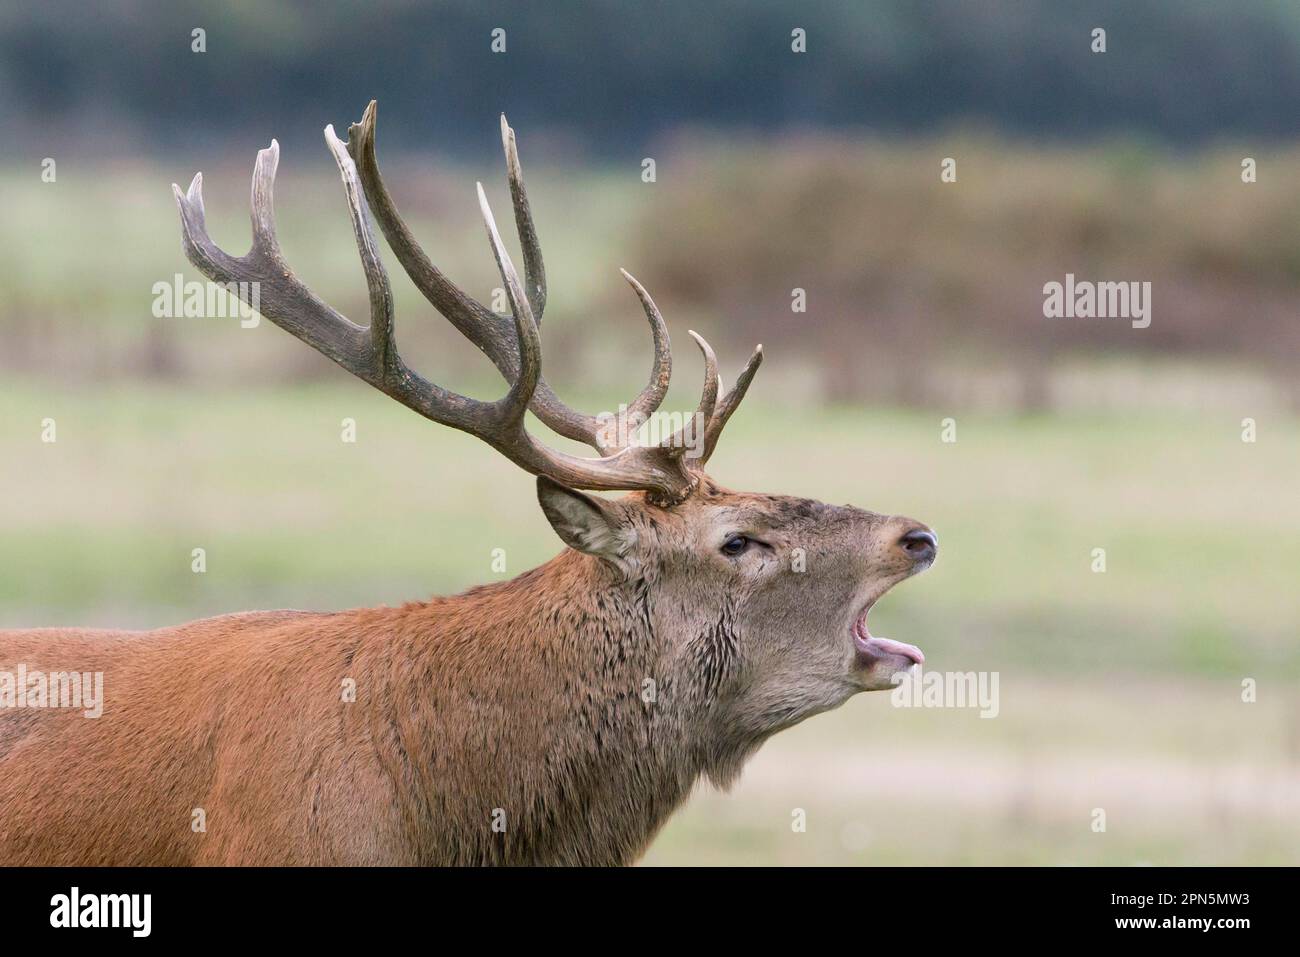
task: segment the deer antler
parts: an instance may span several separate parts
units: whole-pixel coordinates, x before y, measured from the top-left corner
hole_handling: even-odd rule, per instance
[[[207,277],[220,283],[258,284],[260,313],[378,390],[429,419],[474,434],[530,473],[546,476],[573,488],[648,491],[657,501],[678,502],[690,494],[698,480],[694,471],[710,457],[723,427],[743,397],[762,357],[761,346],[754,352],[733,389],[718,401],[719,379],[714,352],[702,338],[691,332],[705,357],[706,373],[702,400],[692,421],[703,423],[702,443],[690,424],[654,447],[633,444],[628,428],[623,439],[600,417],[580,413],[563,403],[542,379],[539,325],[546,298],[544,266],[524,186],[513,133],[502,116],[502,134],[515,218],[523,253],[525,283],[521,281],[502,242],[480,183],[479,204],[513,315],[501,317],[469,297],[432,264],[401,219],[380,176],[374,154],[375,101],[370,102],[360,123],[352,125],[345,145],[328,125],[323,133],[341,174],[370,300],[370,326],[360,327],[319,299],[297,279],[283,260],[275,234],[272,189],[279,156],[278,142],[259,152],[252,177],[252,249],[243,257],[232,257],[214,244],[206,232],[200,172],[185,193],[173,185],[182,220],[183,244],[188,259]],[[507,395],[492,403],[444,390],[405,366],[396,348],[391,290],[368,217],[367,200],[399,261],[426,298],[495,364],[510,385]],[[650,381],[625,412],[635,427],[660,406],[670,382],[671,354],[666,325],[652,299],[636,279],[622,271],[643,305],[652,333],[655,355]],[[558,434],[590,444],[602,458],[580,458],[541,445],[524,428],[524,414],[529,409]],[[694,437],[698,458],[686,455]]]

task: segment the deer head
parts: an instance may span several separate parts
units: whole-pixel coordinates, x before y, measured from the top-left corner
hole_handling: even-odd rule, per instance
[[[369,293],[370,324],[356,325],[312,294],[284,263],[275,235],[271,192],[280,150],[275,141],[257,157],[252,186],[253,247],[245,257],[232,257],[213,244],[205,230],[200,174],[184,194],[175,186],[187,257],[215,282],[259,283],[261,313],[373,387],[435,422],[476,435],[536,478],[540,504],[552,526],[584,566],[583,588],[598,596],[617,592],[636,596],[640,627],[657,642],[656,657],[676,679],[676,708],[693,719],[695,745],[712,755],[702,766],[718,781],[730,778],[748,753],[770,734],[838,704],[858,691],[889,688],[897,674],[924,660],[919,648],[869,634],[866,615],[892,585],[930,566],[938,549],[934,533],[914,520],[798,498],[727,491],[703,471],[763,358],[758,347],[729,391],[722,391],[715,354],[703,337],[691,333],[704,358],[705,378],[699,407],[681,428],[654,444],[639,444],[635,426],[657,411],[670,383],[671,353],[665,321],[641,283],[624,271],[649,323],[655,352],[649,382],[617,421],[576,411],[561,401],[543,378],[539,326],[547,299],[544,266],[512,131],[502,116],[502,138],[524,269],[522,281],[501,239],[480,183],[477,196],[512,315],[500,316],[465,294],[431,263],[401,218],[379,173],[375,155],[376,104],[372,101],[344,144],[328,126],[324,135],[340,171]],[[487,402],[456,394],[427,381],[403,363],[396,346],[392,296],[370,221],[371,213],[408,275],[433,306],[493,362],[510,386],[503,398]],[[530,409],[551,430],[592,447],[595,457],[575,457],[546,447],[524,429],[524,415]],[[615,501],[580,490],[621,490],[633,493]]]

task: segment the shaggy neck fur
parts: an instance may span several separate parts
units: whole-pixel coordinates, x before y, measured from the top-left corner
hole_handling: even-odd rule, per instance
[[[421,863],[622,864],[635,860],[703,773],[728,781],[758,742],[730,740],[718,734],[717,695],[734,675],[735,639],[723,621],[698,637],[656,634],[656,616],[646,581],[627,581],[598,560],[570,551],[507,583],[476,588],[459,596],[405,608],[407,628],[371,666],[384,672],[392,691],[387,707],[376,713],[381,760],[399,789],[402,810]]]

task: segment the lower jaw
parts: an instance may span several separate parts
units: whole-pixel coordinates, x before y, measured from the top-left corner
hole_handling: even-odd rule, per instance
[[[863,691],[893,690],[903,678],[919,666],[910,659],[900,655],[892,655],[884,657],[863,657],[860,653],[855,660],[855,674],[857,682]]]

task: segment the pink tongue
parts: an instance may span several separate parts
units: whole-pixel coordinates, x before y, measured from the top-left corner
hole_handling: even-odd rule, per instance
[[[877,649],[882,652],[901,655],[918,664],[923,664],[925,659],[921,650],[916,646],[886,638],[873,637],[866,641],[867,645],[873,649]]]

